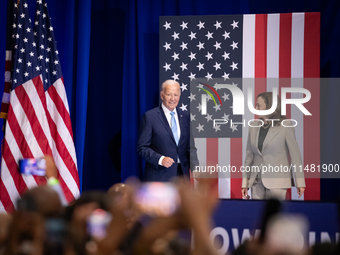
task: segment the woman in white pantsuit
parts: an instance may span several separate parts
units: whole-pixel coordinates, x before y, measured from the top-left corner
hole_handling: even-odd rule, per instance
[[[287,189],[296,186],[300,198],[305,190],[305,182],[303,170],[301,154],[295,136],[295,129],[292,122],[281,115],[281,101],[278,96],[277,109],[268,116],[259,116],[259,120],[252,123],[253,127],[249,127],[249,132],[246,151],[246,156],[244,164],[245,170],[243,173],[242,186],[242,194],[243,198],[248,198],[248,189],[251,188],[252,199],[263,199],[276,198],[281,200],[285,199]],[[257,95],[256,110],[266,110],[271,108],[272,104],[272,93],[267,92]],[[268,121],[268,119],[278,119],[275,121]],[[295,184],[293,177],[293,171],[295,176]],[[290,165],[289,158],[292,160]]]

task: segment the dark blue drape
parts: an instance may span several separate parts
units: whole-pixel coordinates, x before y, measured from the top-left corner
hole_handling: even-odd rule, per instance
[[[321,77],[340,77],[340,71],[340,2],[336,0],[307,0],[301,1],[289,0],[281,1],[259,0],[255,1],[245,0],[176,0],[172,1],[145,0],[47,0],[58,46],[72,120],[80,176],[83,189],[106,189],[116,182],[123,181],[131,175],[142,176],[142,162],[136,153],[139,120],[144,112],[159,104],[159,59],[159,21],[159,16],[174,15],[209,15],[293,12],[321,12]],[[338,163],[340,136],[338,131],[340,108],[339,101],[340,85],[330,84],[321,89],[321,163]],[[321,183],[321,200],[335,199],[340,190],[340,181],[323,179]],[[6,0],[0,0],[1,5],[0,14],[0,52],[5,52]],[[35,0],[28,0],[31,16],[34,20]],[[4,70],[4,62],[0,59],[0,70]],[[3,91],[3,83],[0,79],[0,91]]]

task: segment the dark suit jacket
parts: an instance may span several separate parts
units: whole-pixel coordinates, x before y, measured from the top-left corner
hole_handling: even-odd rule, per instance
[[[171,129],[161,106],[162,105],[146,112],[143,116],[140,126],[140,131],[137,149],[138,154],[146,161],[144,176],[144,181],[168,181],[173,177],[177,175],[177,156],[180,160],[184,176],[189,176],[190,162],[192,171],[198,163],[195,145],[190,130],[190,118],[188,112],[184,112],[177,108],[176,109],[178,116],[181,133],[179,142],[177,146]],[[161,156],[166,156],[172,158],[175,162],[171,167],[167,168],[157,164]]]

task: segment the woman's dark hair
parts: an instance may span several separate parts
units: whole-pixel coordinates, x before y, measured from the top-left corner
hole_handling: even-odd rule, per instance
[[[282,121],[282,120],[286,119],[286,117],[281,115],[281,100],[278,94],[277,96],[277,106],[274,112],[268,116],[268,119],[279,119],[279,121],[274,121],[274,125],[279,126]],[[273,101],[273,93],[271,92],[263,92],[257,96],[257,98],[261,97],[264,101],[266,104],[266,109],[270,109],[272,107]]]

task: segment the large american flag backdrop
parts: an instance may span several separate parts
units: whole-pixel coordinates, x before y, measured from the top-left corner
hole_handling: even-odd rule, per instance
[[[207,94],[207,114],[201,117],[201,95],[203,90],[196,87],[209,89],[201,83],[214,87],[217,78],[218,83],[234,84],[245,92],[249,87],[253,89],[254,101],[257,94],[271,90],[276,86],[280,92],[282,87],[304,87],[310,91],[313,100],[303,105],[311,112],[313,117],[303,115],[301,111],[295,107],[287,106],[287,118],[295,119],[299,124],[295,127],[296,137],[302,156],[304,165],[315,164],[320,164],[320,112],[319,85],[314,82],[306,82],[305,78],[319,78],[320,66],[320,13],[287,13],[280,14],[233,15],[215,16],[168,16],[160,17],[160,50],[160,83],[168,79],[177,80],[181,86],[181,99],[179,103],[180,109],[191,112],[191,124],[201,166],[234,166],[238,169],[243,165],[248,133],[248,127],[239,124],[234,126],[224,125],[213,128],[212,119],[229,119],[232,113],[232,97],[228,90],[223,91],[215,87],[220,97],[223,107],[219,109],[220,102],[215,95],[217,106]],[[219,198],[241,198],[241,185],[242,175],[239,171],[238,172],[220,173],[217,179]],[[319,174],[315,173],[305,172],[306,182],[306,190],[302,200],[320,200],[320,183]],[[296,188],[287,191],[287,199],[297,199]],[[245,112],[243,118],[247,120],[257,118],[252,114]],[[296,94],[291,94],[292,99]]]
[[[15,207],[16,201],[25,190],[47,182],[44,176],[21,175],[18,170],[18,161],[22,158],[36,158],[52,154],[59,172],[59,179],[66,198],[69,202],[79,196],[79,181],[73,136],[67,100],[53,29],[47,8],[47,4],[42,0],[37,1],[36,15],[33,30],[29,17],[28,6],[25,0],[20,0],[19,4],[14,0],[14,26],[13,36],[15,40],[14,66],[12,80],[12,87],[5,131],[4,145],[1,166],[0,193],[0,211],[12,211]]]

